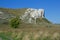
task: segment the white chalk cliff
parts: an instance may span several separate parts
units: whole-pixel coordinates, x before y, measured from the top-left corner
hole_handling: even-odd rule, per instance
[[[44,18],[45,14],[44,16],[44,9],[40,9],[28,8],[25,12],[20,18],[24,21],[28,23],[35,23],[36,25],[36,19],[42,17],[40,18]]]

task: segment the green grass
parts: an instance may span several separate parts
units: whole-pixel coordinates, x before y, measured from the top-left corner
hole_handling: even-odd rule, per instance
[[[22,38],[24,38],[25,35],[26,37],[26,32],[24,31],[18,33],[14,32],[13,33],[14,33],[14,37],[11,36],[13,36],[12,33],[12,32],[5,33],[5,32],[0,33],[0,38],[2,38],[2,40],[26,40]],[[44,32],[42,35],[43,36],[39,36],[35,38],[33,37],[35,36],[34,32],[27,32],[27,33],[29,36],[28,35],[29,40],[60,40],[60,34],[54,38],[53,35],[54,33],[49,36],[48,34],[48,36],[44,36]]]
[[[2,38],[2,40],[11,40],[13,38],[9,38],[11,37],[4,34],[5,33],[0,33],[0,38]]]

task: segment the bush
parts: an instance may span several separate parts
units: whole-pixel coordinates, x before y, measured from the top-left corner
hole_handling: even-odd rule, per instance
[[[18,16],[14,18],[11,18],[10,21],[10,26],[14,28],[17,28],[19,26],[20,22],[20,20]]]

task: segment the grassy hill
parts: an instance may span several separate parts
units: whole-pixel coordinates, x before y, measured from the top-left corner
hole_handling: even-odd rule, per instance
[[[53,23],[48,20],[49,19],[43,18],[37,18],[37,23],[51,23],[49,24]]]
[[[9,24],[0,24],[0,40],[60,40],[60,23],[59,25],[57,24],[51,24],[51,22],[45,18],[37,18],[37,24],[24,23],[22,22],[19,26],[19,27],[15,29],[13,28],[11,28]],[[3,15],[6,15],[6,16],[3,16],[6,17],[8,15],[6,14],[12,14],[17,15],[21,15],[25,12],[27,8],[17,9],[12,9],[4,8],[0,8],[0,12],[1,11],[6,13],[8,13]],[[2,20],[4,19],[0,19],[0,23],[6,20],[7,19]],[[9,17],[10,17],[10,16],[9,15]],[[39,23],[40,23],[40,24],[39,25]]]
[[[27,8],[15,9],[4,8],[0,8],[0,12],[1,11],[13,14],[19,15],[20,13],[20,15],[24,13]]]
[[[8,15],[7,14],[11,14],[11,15],[19,15],[20,16],[23,15],[27,8],[20,8],[20,9],[0,8],[0,11],[4,12],[4,15],[6,15],[7,17],[9,18],[10,16],[8,17]],[[37,18],[37,23],[51,23],[50,21],[48,21],[48,19],[45,18]],[[6,13],[8,13],[6,14]]]

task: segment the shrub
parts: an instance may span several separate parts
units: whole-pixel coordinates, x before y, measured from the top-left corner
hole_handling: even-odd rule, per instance
[[[10,21],[10,26],[14,28],[17,28],[20,23],[19,17],[17,15],[15,18],[11,18]]]

